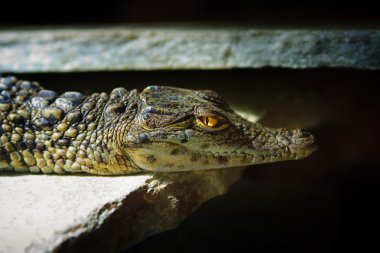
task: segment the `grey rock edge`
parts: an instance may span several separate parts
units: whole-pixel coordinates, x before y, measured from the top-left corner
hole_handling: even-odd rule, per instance
[[[186,217],[205,201],[226,192],[231,184],[239,179],[243,168],[190,172],[151,174],[145,174],[123,177],[71,176],[47,175],[0,175],[0,252],[118,252],[131,246],[151,235],[175,228]]]
[[[327,67],[337,67],[363,69],[380,69],[380,30],[306,30],[292,29],[288,30],[239,28],[222,28],[181,26],[163,27],[152,27],[127,26],[123,27],[103,27],[59,29],[8,30],[0,31],[0,72],[55,72],[88,71],[145,70],[206,69],[254,68],[269,67],[304,68]]]

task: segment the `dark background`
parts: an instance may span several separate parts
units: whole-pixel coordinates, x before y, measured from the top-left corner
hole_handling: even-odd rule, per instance
[[[369,0],[354,1],[334,0],[281,0],[175,0],[163,0],[159,1],[137,0],[80,1],[76,0],[54,1],[0,1],[1,11],[0,20],[3,27],[14,25],[26,26],[33,25],[102,24],[141,23],[202,22],[213,23],[224,25],[228,23],[235,23],[259,26],[289,26],[300,27],[321,26],[329,28],[334,27],[379,27],[380,21],[379,9],[377,7],[377,1]]]
[[[233,251],[268,252],[303,252],[378,251],[379,209],[377,205],[379,198],[380,93],[377,87],[380,83],[380,71],[372,71],[345,69],[320,69],[298,70],[273,68],[209,71],[151,71],[84,73],[17,74],[18,78],[38,81],[48,88],[60,91],[72,89],[88,93],[96,91],[108,91],[115,87],[138,88],[154,84],[216,90],[236,107],[262,114],[262,124],[274,127],[309,128],[317,137],[320,147],[316,153],[304,160],[253,166],[246,170],[241,180],[232,186],[226,195],[208,201],[175,230],[154,236],[132,248],[127,252],[216,252]],[[205,24],[279,28],[379,28],[380,20],[379,10],[373,1],[362,0],[352,3],[345,1],[241,1],[191,0],[174,1],[119,1],[70,1],[45,3],[36,1],[1,3],[0,28],[7,29],[20,26],[82,25],[143,23],[147,25],[190,23],[201,26]]]

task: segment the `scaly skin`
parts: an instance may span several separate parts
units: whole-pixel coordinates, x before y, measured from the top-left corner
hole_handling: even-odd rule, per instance
[[[165,172],[223,168],[298,159],[308,156],[316,149],[314,137],[309,133],[299,130],[273,129],[264,127],[260,124],[250,122],[237,115],[219,95],[212,91],[204,90],[191,90],[160,86],[149,86],[140,93],[136,90],[127,91],[123,88],[114,89],[111,94],[97,93],[87,96],[77,92],[66,92],[60,95],[50,90],[45,90],[38,83],[18,80],[14,76],[0,79],[0,119],[2,123],[0,130],[0,170],[5,171],[40,173],[65,173],[84,172],[102,175],[111,175],[130,174],[148,171]]]

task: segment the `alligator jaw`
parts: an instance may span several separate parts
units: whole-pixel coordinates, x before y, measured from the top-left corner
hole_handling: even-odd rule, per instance
[[[249,165],[268,163],[291,160],[296,160],[304,158],[316,151],[318,147],[314,136],[308,132],[298,129],[294,130],[280,129],[275,129],[263,127],[259,124],[252,123],[252,127],[256,129],[251,134],[248,143],[235,150],[230,150],[222,153],[220,152],[214,153],[209,151],[206,155],[217,160],[214,164],[215,168],[234,167]],[[257,128],[260,129],[258,133]]]
[[[318,147],[314,136],[308,132],[298,129],[294,130],[266,128],[259,125],[261,129],[259,133],[252,137],[253,141],[246,146],[244,153],[253,156],[250,164],[256,164],[267,163],[290,160],[296,160],[304,158],[316,151]]]
[[[202,142],[189,140],[192,144],[184,143],[186,144],[170,142],[165,140],[157,141],[152,140],[149,144],[146,142],[144,147],[132,148],[128,149],[129,156],[132,157],[137,166],[144,170],[161,172],[176,171],[185,171],[236,167],[291,160],[296,160],[307,157],[317,149],[314,136],[305,131],[299,130],[273,129],[263,127],[259,124],[251,123],[252,132],[240,138],[241,143],[237,146],[227,146],[230,144],[218,145],[212,145],[208,148],[202,149],[206,143],[211,143],[206,141]],[[196,146],[199,142],[203,145]]]

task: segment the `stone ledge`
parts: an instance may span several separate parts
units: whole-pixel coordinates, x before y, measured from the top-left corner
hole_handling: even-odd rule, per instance
[[[89,71],[142,70],[215,69],[278,67],[295,68],[336,67],[364,69],[380,69],[380,30],[297,30],[285,29],[281,30],[271,29],[226,28],[156,27],[130,27],[114,27],[50,29],[18,30],[0,31],[0,72],[56,72]]]
[[[67,175],[8,175],[4,174],[0,176],[0,201],[1,205],[0,226],[0,252],[57,252],[118,252],[144,239],[148,236],[174,228],[206,200],[225,193],[231,184],[240,178],[242,169],[238,168],[231,169],[190,172],[172,173],[144,174],[131,176],[110,177]]]

